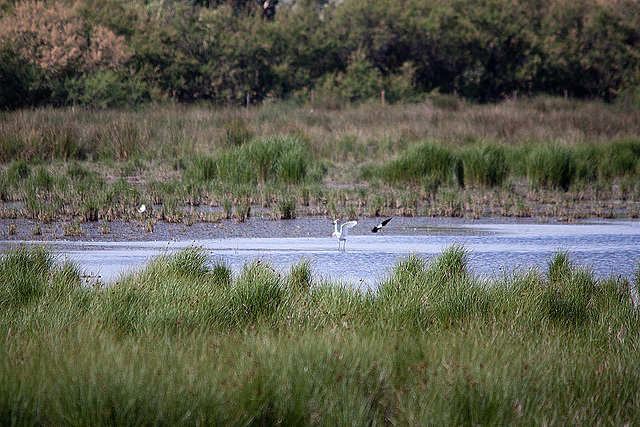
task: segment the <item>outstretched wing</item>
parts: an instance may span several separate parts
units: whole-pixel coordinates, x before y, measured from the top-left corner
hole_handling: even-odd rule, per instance
[[[382,221],[381,225],[384,226],[386,226],[387,222],[388,224],[389,222],[393,217],[391,217],[387,219],[383,221]]]
[[[344,238],[348,234],[348,229],[352,228],[357,225],[357,221],[351,221],[344,223],[341,227],[341,233]]]

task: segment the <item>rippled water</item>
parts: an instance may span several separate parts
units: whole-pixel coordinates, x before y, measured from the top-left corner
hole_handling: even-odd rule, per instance
[[[599,277],[614,274],[632,277],[640,259],[640,221],[594,221],[582,224],[552,224],[448,221],[445,228],[404,225],[400,219],[391,223],[384,235],[368,233],[364,228],[358,234],[349,236],[345,251],[337,251],[337,240],[329,237],[230,238],[210,240],[182,241],[114,242],[78,242],[56,241],[48,243],[56,253],[78,262],[87,275],[98,277],[104,282],[116,280],[121,274],[143,265],[151,259],[161,254],[191,246],[203,247],[213,260],[223,259],[237,272],[245,262],[261,258],[277,268],[286,269],[303,258],[311,260],[315,277],[341,281],[359,287],[370,287],[386,276],[398,258],[410,253],[418,253],[430,258],[439,254],[445,248],[453,244],[463,244],[470,253],[470,267],[476,274],[486,277],[500,277],[504,271],[512,271],[515,267],[529,268],[535,266],[545,268],[548,261],[557,250],[567,250],[576,264],[591,267]]]

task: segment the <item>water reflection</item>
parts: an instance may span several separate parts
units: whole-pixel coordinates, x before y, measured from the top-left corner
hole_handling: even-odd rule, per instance
[[[371,287],[386,276],[398,258],[408,253],[418,253],[430,258],[438,255],[445,248],[453,244],[462,244],[470,251],[470,267],[478,275],[489,278],[497,277],[515,268],[546,267],[546,263],[557,250],[567,250],[577,264],[589,267],[599,276],[614,274],[632,277],[640,259],[640,223],[633,221],[595,221],[583,224],[526,224],[514,223],[453,221],[449,220],[445,228],[409,226],[398,220],[383,234],[365,234],[349,236],[345,252],[337,251],[336,239],[326,237],[266,238],[234,238],[188,241],[104,242],[73,242],[55,241],[50,243],[51,248],[62,256],[77,261],[87,274],[106,282],[116,280],[122,274],[139,267],[158,255],[192,246],[202,247],[210,256],[212,260],[223,259],[237,272],[245,262],[259,258],[267,261],[277,268],[286,269],[303,258],[311,260],[315,277],[341,281],[357,287]],[[9,242],[2,242],[4,248]]]

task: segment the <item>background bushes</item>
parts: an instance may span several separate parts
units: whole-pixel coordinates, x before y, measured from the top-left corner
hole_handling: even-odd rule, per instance
[[[224,1],[208,2],[177,1],[148,3],[125,0],[111,0],[107,3],[23,0],[4,4],[0,25],[0,105],[1,109],[38,105],[88,105],[98,107],[113,107],[152,101],[187,101],[208,100],[218,103],[244,104],[249,94],[250,102],[288,98],[308,100],[315,95],[326,104],[338,105],[342,102],[379,98],[383,89],[389,102],[415,99],[416,95],[439,92],[484,102],[512,97],[513,93],[569,95],[582,98],[622,99],[637,105],[640,51],[640,13],[634,0],[605,2],[594,0],[571,1],[505,0],[469,1],[410,0],[401,6],[392,0],[349,0],[335,4],[301,1],[276,3],[274,15],[264,16],[260,1]]]

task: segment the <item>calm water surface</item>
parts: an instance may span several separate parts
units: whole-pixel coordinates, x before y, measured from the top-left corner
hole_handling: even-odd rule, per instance
[[[369,233],[369,228],[363,225],[347,238],[346,251],[337,251],[337,241],[330,237],[279,237],[207,239],[186,241],[106,242],[82,242],[54,241],[47,244],[57,253],[78,263],[85,273],[104,282],[114,281],[122,274],[140,267],[158,255],[192,246],[202,247],[213,261],[223,258],[237,273],[245,262],[257,259],[265,260],[276,268],[286,269],[303,258],[312,261],[314,277],[340,281],[361,288],[372,287],[386,276],[397,260],[404,255],[412,253],[422,254],[428,258],[436,256],[445,248],[453,244],[462,244],[470,251],[470,267],[477,274],[484,277],[500,277],[505,272],[518,268],[545,267],[548,260],[559,250],[567,250],[576,264],[590,267],[599,277],[614,274],[631,277],[640,260],[640,221],[593,221],[580,224],[547,224],[486,221],[452,220],[441,221],[397,218],[385,228],[385,235]],[[325,227],[327,220],[318,220],[319,226]],[[1,247],[7,247],[9,242],[1,242]]]

